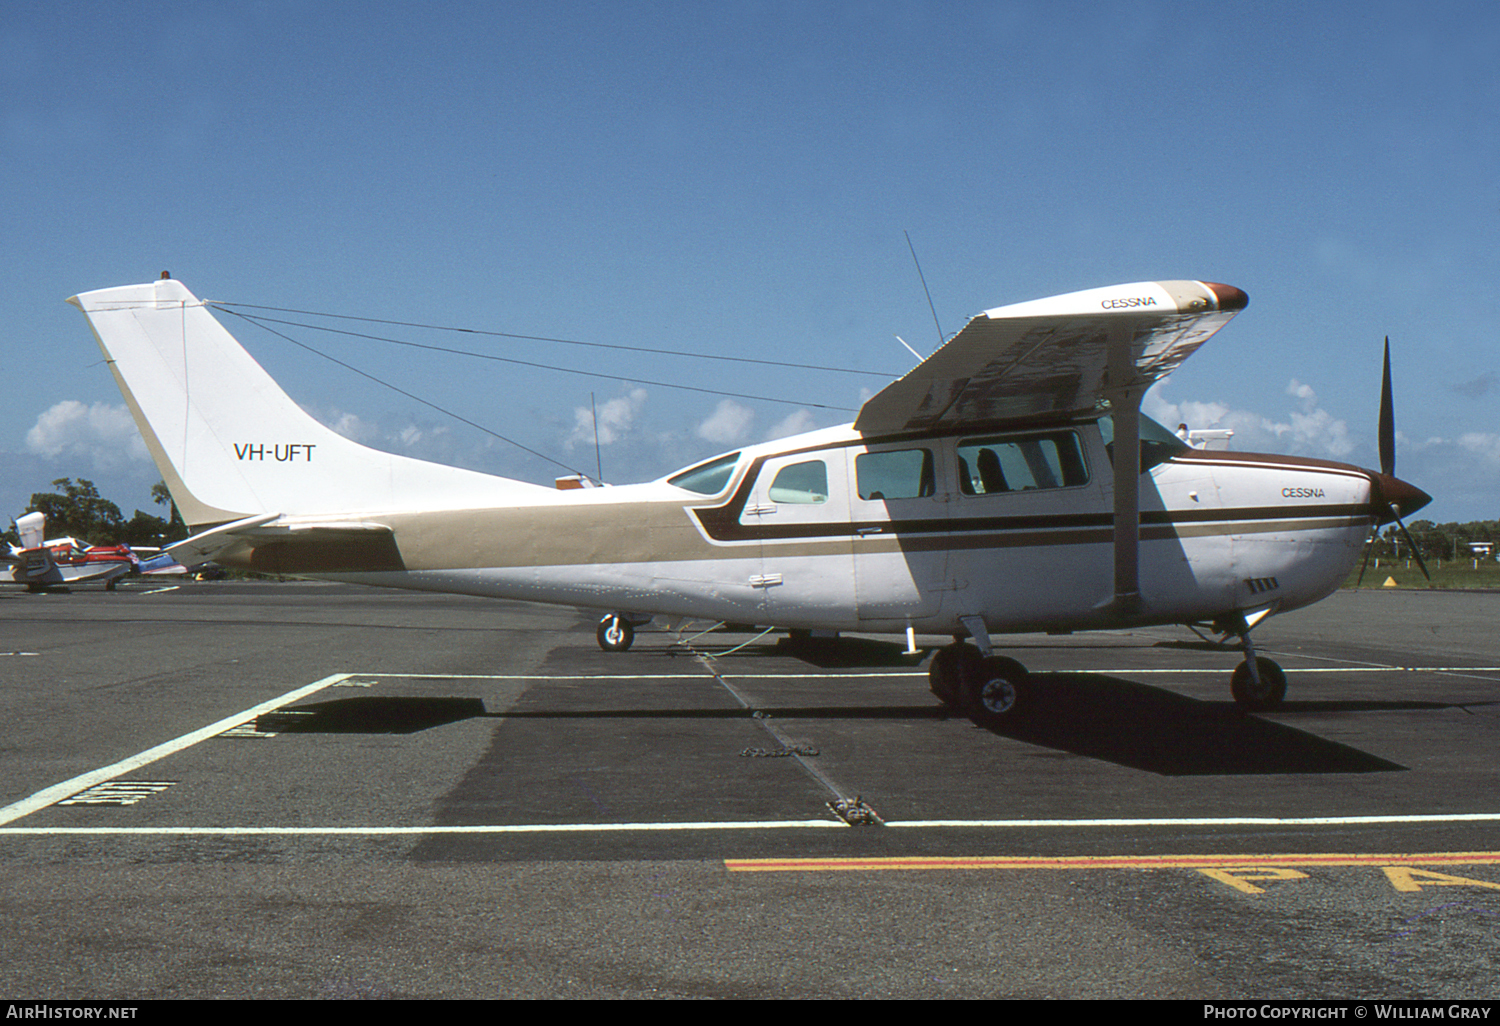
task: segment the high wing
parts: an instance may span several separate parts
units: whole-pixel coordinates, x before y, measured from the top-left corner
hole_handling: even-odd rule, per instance
[[[997,308],[981,313],[921,364],[864,403],[854,427],[865,435],[953,429],[1007,421],[1060,418],[1093,409],[1113,389],[1138,393],[1175,368],[1249,302],[1245,293],[1231,286],[1197,281],[1163,281],[1116,285]],[[1125,344],[1134,373],[1132,381],[1110,381],[1111,348]]]

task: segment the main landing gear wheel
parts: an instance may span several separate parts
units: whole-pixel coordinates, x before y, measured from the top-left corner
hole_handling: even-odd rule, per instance
[[[979,652],[969,644],[955,643],[937,650],[929,665],[929,684],[931,692],[941,701],[956,708],[960,706],[963,681],[971,669],[977,666],[981,659]]]
[[[605,652],[625,652],[632,646],[634,637],[634,627],[628,619],[618,614],[609,614],[600,621],[596,633],[598,644]]]
[[[1255,657],[1255,666],[1258,683],[1252,676],[1249,660],[1241,662],[1232,675],[1231,688],[1235,701],[1245,710],[1256,711],[1274,708],[1282,702],[1286,691],[1286,679],[1282,668],[1272,660],[1262,657]]]
[[[966,675],[963,690],[963,702],[966,712],[982,727],[1016,720],[1026,706],[1028,674],[1024,666],[1015,660],[999,656],[989,656],[979,660]]]

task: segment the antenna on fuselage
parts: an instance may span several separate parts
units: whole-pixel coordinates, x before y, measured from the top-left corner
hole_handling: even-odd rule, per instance
[[[903,230],[910,251],[921,281],[937,331],[939,340],[938,345],[942,346],[945,339],[927,284],[908,232]],[[906,345],[903,339],[902,344]]]
[[[596,480],[602,486],[604,482],[602,478],[602,453],[600,444],[595,397],[595,393],[591,391],[590,395],[591,401],[591,418],[593,425],[594,437],[596,452]]]

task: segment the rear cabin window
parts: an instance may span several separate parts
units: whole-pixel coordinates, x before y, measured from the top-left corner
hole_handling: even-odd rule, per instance
[[[860,499],[880,500],[930,497],[936,493],[932,453],[926,449],[901,450],[863,453],[856,457],[856,475]]]
[[[740,453],[736,452],[687,470],[668,478],[669,483],[689,491],[707,495],[717,494],[726,486],[739,460]]]
[[[814,460],[785,467],[776,476],[768,492],[769,498],[776,503],[799,504],[818,504],[826,502],[828,497],[828,480],[826,464],[821,460]]]
[[[966,440],[958,445],[960,490],[968,496],[1081,486],[1088,482],[1089,477],[1076,432],[1068,430],[1025,435]]]

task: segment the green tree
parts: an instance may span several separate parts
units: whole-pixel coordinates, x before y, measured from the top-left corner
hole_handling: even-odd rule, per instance
[[[158,505],[169,506],[170,514],[168,519],[169,527],[165,535],[174,541],[183,539],[188,536],[188,529],[168,488],[162,480],[151,487],[151,495],[154,502]]]
[[[60,492],[34,493],[30,500],[30,510],[44,513],[47,519],[46,534],[50,537],[73,536],[88,544],[115,544],[124,539],[126,523],[118,507],[98,494],[96,486],[88,479],[79,479],[76,485],[70,478],[55,479],[52,484]]]

